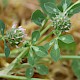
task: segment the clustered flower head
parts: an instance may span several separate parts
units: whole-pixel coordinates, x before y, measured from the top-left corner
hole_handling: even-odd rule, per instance
[[[60,30],[64,32],[64,31],[68,31],[70,28],[71,27],[70,18],[69,19],[67,15],[62,16],[64,15],[61,14],[60,15],[56,15],[56,17],[53,17],[53,25],[55,29]]]
[[[26,30],[21,27],[23,26],[19,26],[17,29],[16,24],[14,24],[10,30],[6,33],[6,40],[13,46],[20,44],[20,42],[22,42],[24,37],[26,36],[25,31]]]

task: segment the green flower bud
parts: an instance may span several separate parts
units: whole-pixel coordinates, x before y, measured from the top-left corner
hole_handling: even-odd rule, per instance
[[[17,28],[13,25],[11,29],[6,33],[6,40],[9,42],[7,43],[11,43],[9,44],[13,46],[20,44],[20,42],[22,42],[25,35],[25,28],[24,30],[21,26]]]
[[[60,30],[64,32],[64,31],[68,31],[69,30],[71,26],[70,19],[66,16],[64,16],[60,14],[61,15],[55,15],[57,16],[53,18],[53,25],[55,29]]]

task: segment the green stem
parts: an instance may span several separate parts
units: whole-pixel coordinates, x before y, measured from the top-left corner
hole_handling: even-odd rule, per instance
[[[52,23],[50,23],[41,33],[40,35],[42,36],[52,25]]]
[[[22,67],[26,68],[31,64],[27,63],[23,63],[25,64],[21,64],[16,67],[17,68],[24,68]]]
[[[68,60],[73,59],[80,59],[80,56],[70,55],[72,56],[68,55],[70,56],[61,56],[60,59],[70,59]]]
[[[79,3],[80,3],[80,0],[77,1],[67,9],[64,13],[65,14],[74,6]]]
[[[20,76],[10,75],[0,75],[0,78],[12,79],[19,80],[27,80],[28,78]],[[49,80],[47,79],[43,79],[33,78],[29,79],[32,80]]]
[[[4,53],[0,53],[0,58],[5,58],[5,54]],[[9,58],[15,58],[17,56],[13,55],[9,55]]]
[[[1,71],[2,74],[6,74],[12,70],[16,65],[16,63],[18,63],[20,59],[24,57],[26,52],[27,52],[28,48],[27,49],[23,49],[23,50],[13,61],[8,67]]]
[[[48,21],[48,17],[46,17],[44,24],[40,29],[40,33],[44,28],[45,26]]]
[[[53,31],[51,31],[48,35],[38,42],[35,44],[37,45],[41,43],[51,36],[53,33]]]
[[[22,51],[24,49],[20,47],[20,48],[12,50],[10,54],[12,55],[13,53],[13,55]]]
[[[69,60],[80,59],[80,56],[74,55],[61,55],[60,58],[60,60]],[[52,63],[53,61],[53,60],[49,54],[47,57]]]

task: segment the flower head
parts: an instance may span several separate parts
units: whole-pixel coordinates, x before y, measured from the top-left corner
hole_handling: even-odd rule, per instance
[[[14,24],[10,30],[6,33],[6,39],[10,44],[14,46],[15,45],[21,44],[20,43],[24,40],[22,39],[26,36],[25,32],[25,30],[26,29],[22,28],[22,26],[19,26],[17,29],[16,24]]]
[[[60,30],[64,32],[64,31],[68,31],[70,29],[71,25],[70,20],[67,15],[64,15],[64,17],[61,13],[60,15],[56,15],[56,17],[53,17],[53,25],[55,29]]]

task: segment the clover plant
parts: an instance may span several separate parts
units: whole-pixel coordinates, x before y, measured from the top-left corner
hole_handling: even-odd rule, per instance
[[[73,60],[74,59],[80,59],[80,56],[71,55],[67,56],[69,55],[62,56],[61,54],[59,42],[60,40],[63,44],[62,43],[62,47],[64,43],[66,47],[68,45],[75,42],[73,36],[67,33],[70,30],[71,26],[70,18],[75,14],[80,12],[80,0],[79,0],[74,3],[73,4],[72,0],[60,0],[60,3],[57,3],[57,0],[38,0],[42,9],[43,10],[38,10],[34,11],[31,17],[32,22],[33,22],[40,27],[36,30],[32,32],[31,38],[24,41],[23,40],[24,37],[26,37],[24,31],[25,31],[21,26],[19,27],[18,28],[13,25],[13,26],[10,30],[6,31],[4,31],[5,29],[5,25],[3,21],[1,19],[0,22],[0,31],[2,36],[0,36],[0,40],[3,40],[4,42],[4,49],[5,55],[7,58],[11,56],[12,56],[9,46],[18,46],[21,42],[22,44],[22,46],[17,49],[22,49],[19,52],[18,56],[11,62],[9,66],[0,71],[0,77],[3,78],[10,78],[22,80],[27,80],[25,79],[32,80],[39,80],[36,78],[32,78],[35,72],[35,71],[41,75],[47,75],[49,73],[48,66],[43,63],[44,62],[45,62],[44,58],[50,58],[51,62],[56,62],[60,60],[61,59],[72,59],[72,66],[73,71],[78,78],[79,80],[80,78],[80,67],[79,63],[80,64],[79,60]],[[21,62],[19,61],[23,59],[21,58],[27,58],[27,63],[25,72],[25,76],[27,77],[15,76],[10,75],[10,73],[13,69],[14,68],[18,65],[20,64],[17,64]],[[55,38],[54,38],[42,45],[41,43],[48,39],[53,33],[55,36]],[[41,38],[46,32],[46,31],[51,28],[53,29],[43,38]],[[62,34],[66,32],[66,35],[64,34],[65,35]],[[20,65],[22,65],[21,63]],[[16,51],[15,52],[16,54]],[[43,62],[40,62],[41,61]]]

